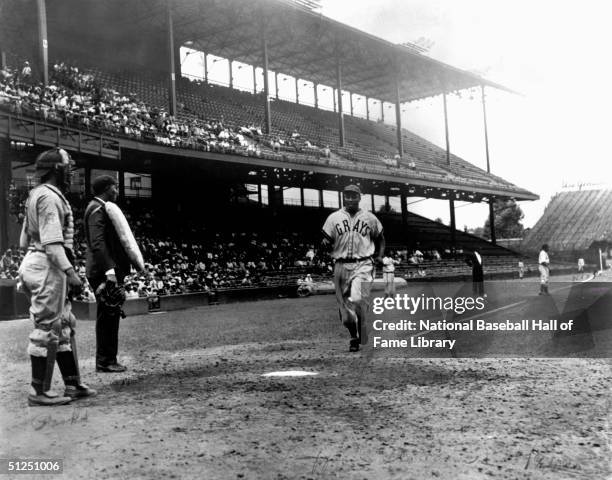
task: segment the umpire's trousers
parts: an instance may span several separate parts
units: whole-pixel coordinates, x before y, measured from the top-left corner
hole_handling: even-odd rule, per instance
[[[103,303],[98,295],[96,295],[97,310],[96,321],[96,365],[106,366],[117,363],[118,342],[118,336],[120,320],[120,308],[107,306]],[[91,286],[94,292],[105,279],[88,279]]]

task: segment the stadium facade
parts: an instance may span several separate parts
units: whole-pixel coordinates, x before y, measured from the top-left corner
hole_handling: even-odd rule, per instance
[[[283,205],[283,189],[299,189],[303,208],[309,206],[304,197],[315,192],[311,206],[321,209],[338,207],[343,184],[356,183],[370,196],[373,210],[391,203],[400,205],[402,228],[397,241],[401,244],[409,229],[408,197],[415,196],[448,200],[451,217],[449,242],[452,247],[458,241],[454,217],[454,201],[493,203],[497,199],[536,200],[538,196],[490,173],[486,125],[486,88],[508,89],[476,75],[436,61],[408,47],[393,44],[317,14],[303,2],[229,0],[222,2],[211,0],[126,2],[79,0],[4,1],[0,8],[2,66],[19,76],[25,58],[32,62],[32,83],[39,80],[48,89],[58,89],[67,94],[69,102],[51,116],[46,102],[8,92],[0,106],[0,159],[3,195],[0,205],[0,246],[4,249],[15,241],[18,191],[32,183],[32,161],[40,150],[56,145],[69,150],[78,161],[80,179],[75,188],[77,194],[87,194],[93,174],[100,170],[117,172],[122,196],[149,196],[157,212],[170,220],[179,213],[227,223],[226,209],[238,199],[267,208],[265,215],[274,220]],[[445,108],[446,148],[441,148],[402,128],[401,109],[403,103],[441,94],[446,106],[446,95],[470,88],[481,89],[484,120],[483,147],[487,149],[487,172],[452,154],[448,139],[448,121]],[[263,69],[263,87],[251,93],[182,78],[179,50],[184,46],[231,60]],[[91,81],[97,91],[113,91],[152,114],[173,118],[179,131],[143,132],[141,113],[137,111],[140,133],[109,113],[101,121],[100,99],[84,99],[70,74],[77,68],[79,81]],[[300,104],[283,101],[270,90],[270,77],[281,73],[302,80],[334,88],[334,112],[316,108]],[[361,95],[395,107],[396,126],[355,117],[339,92]],[[211,119],[240,133],[241,142],[228,148],[221,142],[201,141],[192,125],[211,126]],[[131,112],[118,112],[120,117],[131,119]],[[299,141],[292,136],[299,130]]]

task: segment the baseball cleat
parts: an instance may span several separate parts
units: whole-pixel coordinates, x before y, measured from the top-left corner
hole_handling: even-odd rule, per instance
[[[68,403],[73,399],[68,396],[61,396],[57,393],[51,390],[38,394],[32,388],[28,397],[28,406],[50,406],[63,405]]]
[[[350,344],[349,351],[352,352],[358,352],[360,347],[359,348],[360,342],[359,338],[353,338],[350,340]]]
[[[96,370],[97,372],[118,373],[123,372],[127,370],[127,367],[118,363],[114,363],[116,364],[104,365],[99,365],[101,364],[96,365]]]
[[[95,396],[98,392],[96,390],[89,387],[85,384],[80,384],[75,386],[73,385],[68,385],[65,387],[64,396],[74,399],[89,397]]]

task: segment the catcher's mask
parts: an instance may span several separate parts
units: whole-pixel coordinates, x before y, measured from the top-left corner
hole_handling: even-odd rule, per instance
[[[58,148],[54,148],[49,150],[45,151],[38,155],[35,162],[37,174],[39,174],[42,180],[46,180],[51,173],[55,174],[60,184],[64,189],[70,186],[72,178],[73,170],[75,163],[69,154],[64,149]]]

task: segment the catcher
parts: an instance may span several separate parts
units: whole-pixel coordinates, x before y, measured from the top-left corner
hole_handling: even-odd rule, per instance
[[[75,331],[76,320],[71,310],[70,295],[79,291],[83,285],[73,266],[74,255],[73,250],[74,226],[72,209],[64,194],[70,186],[73,162],[67,152],[61,149],[53,149],[41,153],[36,160],[36,174],[40,179],[40,184],[31,191],[26,202],[25,217],[20,239],[20,246],[28,250],[19,269],[19,289],[30,298],[30,316],[35,328],[29,336],[28,352],[32,366],[32,377],[31,390],[28,400],[29,405],[51,406],[65,404],[76,398],[92,396],[97,392],[81,382],[76,346]],[[65,385],[64,395],[60,395],[50,389],[56,360],[60,369]]]
[[[119,322],[121,317],[125,317],[122,307],[126,297],[123,283],[125,278],[130,272],[130,267],[133,263],[140,271],[144,268],[142,257],[127,223],[121,212],[114,203],[118,195],[117,181],[112,176],[104,175],[93,179],[92,187],[95,197],[87,206],[84,217],[84,224],[87,244],[86,267],[87,278],[96,296],[97,308],[96,331],[96,371],[101,372],[123,372],[127,367],[117,362]],[[133,257],[136,251],[139,257]]]

